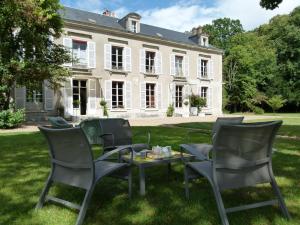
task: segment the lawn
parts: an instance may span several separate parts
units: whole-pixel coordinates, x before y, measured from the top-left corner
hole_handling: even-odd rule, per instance
[[[187,201],[184,196],[183,181],[183,165],[174,165],[171,175],[167,178],[167,170],[166,166],[151,168],[146,171],[147,177],[146,183],[147,187],[147,194],[143,197],[138,196],[138,187],[137,170],[134,171],[133,199],[129,200],[127,194],[127,183],[111,178],[106,178],[98,184],[93,196],[84,224],[89,225],[103,224],[108,225],[127,225],[131,224],[138,225],[211,225],[220,224],[219,218],[214,198],[209,184],[203,178],[191,184],[191,200]],[[34,208],[49,172],[49,162],[47,146],[44,137],[38,132],[20,133],[0,134],[0,224],[7,225],[72,225],[76,222],[77,212],[58,205],[48,204],[41,210],[35,212]],[[277,138],[275,146],[278,150],[274,155],[273,162],[274,172],[285,199],[293,220],[288,222],[282,217],[278,207],[267,207],[229,214],[230,225],[272,225],[281,225],[285,224],[292,225],[300,224],[300,140],[291,140],[284,138]],[[178,149],[178,145],[184,142],[188,129],[181,127],[134,127],[134,132],[140,133],[149,130],[152,134],[152,144],[172,145],[174,149]],[[226,207],[258,201],[274,197],[269,186],[261,186],[256,189],[248,188],[232,192],[228,191],[222,194]],[[57,185],[51,190],[52,194],[62,197],[74,202],[80,203],[83,198],[83,191]],[[209,142],[209,135],[202,135],[197,139],[202,142]],[[209,124],[198,124],[197,126],[211,128]],[[285,132],[294,129],[294,125],[290,125]],[[98,148],[94,150],[96,156],[100,153]],[[137,138],[141,142],[144,138]]]

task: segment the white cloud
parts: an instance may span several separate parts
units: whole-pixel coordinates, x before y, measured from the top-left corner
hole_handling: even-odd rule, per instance
[[[274,16],[278,14],[285,14],[291,12],[296,7],[300,5],[300,0],[284,0],[277,9],[272,11],[263,9],[259,4],[259,0],[217,0],[213,6],[209,7],[206,6],[199,1],[192,0],[190,1],[180,1],[172,6],[164,8],[156,8],[137,12],[142,15],[142,22],[144,23],[180,31],[185,31],[189,30],[193,27],[210,23],[215,19],[226,17],[234,19],[240,19],[241,22],[246,30],[250,30],[266,22]],[[117,15],[120,17],[124,16],[129,11],[123,7],[117,10]]]

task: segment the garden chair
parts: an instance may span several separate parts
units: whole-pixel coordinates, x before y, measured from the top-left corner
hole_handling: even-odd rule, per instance
[[[133,144],[133,135],[131,127],[128,120],[123,119],[119,118],[110,118],[108,119],[100,119],[101,136],[100,134],[100,136],[102,140],[102,144],[104,152],[112,150],[116,148],[117,146],[130,145],[135,152],[150,148],[150,134],[148,131],[147,138],[147,143],[141,143]]]
[[[290,216],[273,174],[272,165],[272,146],[277,132],[283,121],[268,122],[247,124],[231,125],[221,125],[213,141],[212,161],[191,162],[185,163],[185,187],[186,197],[189,198],[189,194],[188,183],[190,179],[194,179],[198,175],[205,177],[211,184],[216,201],[218,209],[223,225],[229,225],[227,214],[238,211],[271,205],[279,204],[281,210],[284,216],[289,219]],[[253,186],[264,183],[270,183],[277,199],[251,204],[235,207],[225,209],[221,195],[221,191],[231,189]]]
[[[194,155],[197,160],[207,160],[209,159],[209,155],[213,147],[213,145],[212,144],[198,143],[188,143],[186,144],[182,144],[180,145],[181,151],[185,151],[193,155]],[[226,124],[241,124],[243,121],[244,117],[219,117],[213,125],[211,133],[212,138],[214,137],[220,128],[221,125]],[[192,134],[193,133],[203,133],[203,131],[189,131],[187,137],[187,142],[189,142],[189,138]]]
[[[36,208],[41,208],[45,201],[51,201],[62,204],[68,207],[79,210],[79,215],[77,219],[76,225],[81,225],[83,222],[93,192],[97,183],[105,176],[111,176],[123,179],[128,181],[129,191],[129,196],[131,196],[131,173],[130,164],[126,163],[119,163],[104,161],[113,154],[118,153],[126,148],[126,151],[130,151],[130,146],[116,149],[108,153],[103,155],[96,160],[93,160],[93,154],[89,142],[80,127],[63,129],[55,129],[43,127],[39,127],[40,131],[44,134],[49,146],[51,161],[51,171],[45,186],[38,201]],[[49,190],[53,183],[59,183],[83,189],[86,191],[82,205],[79,205],[48,195]]]
[[[58,128],[56,129],[63,128],[69,128],[73,127],[73,125],[67,122],[64,118],[60,117],[48,117],[48,121],[49,121],[53,129],[54,128]]]

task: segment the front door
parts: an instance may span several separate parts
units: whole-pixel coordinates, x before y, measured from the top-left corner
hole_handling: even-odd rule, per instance
[[[85,80],[75,80],[74,78],[73,83],[73,109],[80,112],[80,115],[86,115],[87,105],[87,81]]]

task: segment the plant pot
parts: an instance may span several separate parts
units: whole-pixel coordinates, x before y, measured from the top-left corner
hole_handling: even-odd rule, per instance
[[[190,110],[190,114],[193,116],[197,116],[198,114],[198,108],[196,107],[191,107]]]

